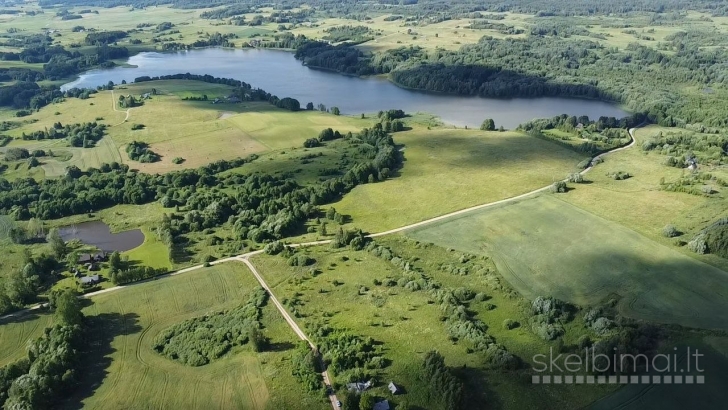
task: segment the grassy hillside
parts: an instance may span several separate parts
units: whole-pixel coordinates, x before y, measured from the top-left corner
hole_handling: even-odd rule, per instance
[[[516,132],[488,132],[469,130],[440,128],[429,130],[416,125],[413,130],[394,134],[395,141],[403,146],[404,166],[397,177],[381,183],[359,186],[333,206],[341,213],[351,215],[355,226],[374,232],[384,231],[461,209],[518,195],[547,185],[566,176],[585,157],[551,143],[533,138]]]
[[[167,80],[120,86],[114,91],[102,91],[86,100],[70,98],[62,103],[49,105],[25,118],[23,126],[7,131],[8,135],[18,138],[0,151],[15,147],[51,150],[55,156],[41,158],[41,167],[46,178],[64,175],[66,167],[74,165],[84,169],[111,162],[125,163],[143,172],[161,173],[183,168],[195,168],[222,159],[231,159],[276,149],[300,147],[306,139],[316,137],[323,128],[332,128],[342,132],[357,131],[372,124],[374,120],[332,115],[315,111],[292,112],[279,109],[265,102],[248,102],[240,104],[212,104],[213,99],[229,95],[230,87],[187,80]],[[95,121],[108,125],[107,135],[92,148],[70,148],[65,140],[26,141],[19,139],[22,134],[51,128],[56,121],[66,125]],[[161,160],[153,163],[142,163],[130,160],[125,150],[127,144],[135,140],[147,143],[153,151],[161,155]],[[116,106],[116,97],[131,94],[136,96],[153,91],[160,93],[140,106],[127,111]],[[2,174],[6,177],[17,168],[13,175],[23,176],[35,170],[28,171],[24,160],[7,164],[9,169]],[[201,97],[206,94],[211,101],[186,101],[184,97]],[[5,111],[0,114],[0,119],[13,120],[13,112]],[[177,157],[184,158],[184,163],[174,164],[172,160]],[[132,130],[134,124],[144,125],[144,129]]]
[[[412,231],[408,235],[421,241],[432,242],[445,247],[492,256],[503,276],[522,294],[531,299],[540,295],[550,295],[582,305],[595,304],[617,298],[622,313],[628,316],[655,322],[675,323],[690,327],[728,329],[728,322],[722,312],[727,306],[724,296],[728,290],[728,273],[651,240],[627,228],[572,206],[553,195],[542,196],[488,209]]]

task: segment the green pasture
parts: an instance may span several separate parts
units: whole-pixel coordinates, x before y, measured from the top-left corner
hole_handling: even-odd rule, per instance
[[[445,247],[492,256],[500,272],[516,290],[529,299],[544,295],[552,296],[581,305],[594,305],[614,299],[619,303],[619,310],[626,316],[661,323],[674,323],[689,327],[728,329],[728,320],[721,312],[727,307],[724,295],[728,290],[728,273],[655,242],[630,229],[573,206],[560,199],[563,195],[546,194],[537,197],[482,210],[411,231],[408,235],[420,241],[432,242]]]
[[[413,130],[394,134],[395,143],[402,144],[403,166],[396,176],[384,182],[358,186],[333,206],[342,214],[351,215],[355,226],[371,232],[377,232],[395,228],[462,209],[519,195],[550,184],[555,180],[563,179],[585,157],[550,142],[539,140],[517,132],[489,132],[470,130],[441,128],[429,130],[416,126]]]

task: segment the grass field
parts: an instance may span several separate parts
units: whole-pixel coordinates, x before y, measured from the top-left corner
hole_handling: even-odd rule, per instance
[[[203,367],[189,367],[170,360],[154,352],[151,346],[156,335],[172,324],[213,311],[234,307],[246,301],[246,295],[258,284],[243,264],[226,264],[179,276],[134,286],[128,289],[96,297],[84,311],[92,324],[89,345],[93,350],[84,353],[87,366],[82,369],[80,387],[65,407],[75,407],[79,404],[86,408],[242,408],[251,409],[284,408],[325,408],[323,398],[308,396],[291,376],[288,349],[296,340],[294,334],[272,306],[264,308],[265,333],[279,349],[262,353],[254,353],[247,347],[237,348],[221,359]],[[38,336],[51,317],[44,314],[38,318],[0,326],[2,359],[5,363],[19,356],[27,339]]]
[[[573,389],[550,386],[536,389],[529,383],[514,382],[519,378],[515,373],[488,370],[484,368],[482,356],[468,352],[466,344],[449,341],[445,325],[439,319],[443,313],[437,303],[431,304],[428,291],[414,292],[398,287],[376,286],[373,281],[399,277],[401,270],[365,251],[333,250],[323,247],[313,247],[306,250],[317,262],[313,267],[322,272],[312,276],[308,268],[291,268],[281,256],[260,255],[251,259],[281,301],[295,298],[301,303],[296,307],[300,317],[297,321],[310,331],[311,324],[325,322],[335,328],[346,329],[357,335],[372,337],[376,342],[381,342],[385,358],[391,360],[391,365],[380,372],[377,379],[386,382],[373,390],[374,394],[398,402],[403,399],[411,405],[429,408],[426,389],[420,378],[422,357],[429,350],[436,349],[445,357],[448,365],[458,369],[466,367],[469,391],[479,398],[478,403],[469,403],[476,408],[565,408],[579,408],[613,390],[607,386],[595,386]],[[476,274],[461,276],[443,272],[439,266],[443,264],[459,263],[462,254],[434,246],[421,246],[401,236],[376,240],[409,260],[417,260],[416,267],[424,269],[428,277],[441,283],[444,288],[466,287],[489,296],[488,303],[471,302],[467,308],[488,326],[488,333],[512,352],[528,362],[535,353],[548,351],[550,344],[536,337],[526,326],[506,331],[502,324],[506,318],[526,323],[525,309],[521,299],[491,289],[483,276]],[[584,329],[578,321],[569,325],[565,342],[573,344]],[[386,383],[391,380],[404,387],[408,393],[393,398],[386,389]],[[488,304],[496,305],[495,309],[489,311]],[[486,259],[477,262],[490,266]]]
[[[488,209],[410,232],[410,237],[465,251],[491,255],[496,262],[499,270],[512,286],[528,298],[544,295],[550,295],[582,305],[591,305],[617,298],[620,311],[627,316],[662,323],[675,323],[690,327],[727,329],[728,321],[721,312],[728,307],[725,296],[728,292],[728,273],[655,242],[629,229],[568,204],[557,197],[549,194]]]
[[[474,130],[437,129],[429,130],[417,127],[411,131],[394,134],[395,142],[403,145],[402,151],[405,159],[400,175],[384,182],[359,186],[333,206],[341,213],[351,215],[355,226],[373,232],[384,231],[461,209],[518,195],[547,185],[566,176],[584,157],[554,144],[514,132],[486,132]]]
[[[8,239],[8,235],[10,230],[13,226],[13,221],[9,216],[1,215],[0,216],[0,240]]]
[[[659,180],[664,177],[668,181],[678,179],[684,170],[663,165],[666,157],[655,152],[645,153],[640,148],[643,142],[659,132],[669,130],[655,126],[651,126],[635,131],[636,143],[634,147],[604,157],[605,162],[597,166],[584,177],[592,183],[581,185],[561,198],[570,203],[601,217],[620,223],[660,243],[673,246],[675,239],[662,237],[662,230],[665,225],[672,224],[685,234],[682,239],[690,240],[695,233],[717,218],[728,216],[728,209],[725,198],[718,197],[712,198],[659,190]],[[682,248],[675,248],[703,261],[714,265],[724,270],[728,270],[728,263],[724,259],[711,255],[698,255]],[[619,182],[606,175],[619,170],[632,174],[631,178]],[[726,179],[726,170],[706,168],[704,170]],[[670,131],[688,132],[680,129],[670,129]]]
[[[51,150],[55,157],[41,159],[42,167],[28,171],[23,163],[11,164],[2,176],[11,179],[32,174],[38,177],[56,177],[64,174],[66,167],[74,165],[84,169],[111,162],[125,163],[144,172],[161,173],[183,168],[194,168],[222,159],[231,159],[278,149],[300,147],[306,139],[316,137],[322,129],[331,127],[342,132],[357,131],[372,124],[372,120],[333,115],[316,111],[289,112],[262,102],[235,104],[213,104],[209,102],[183,101],[183,97],[208,95],[210,100],[228,95],[231,87],[184,80],[170,80],[120,86],[114,93],[116,97],[128,94],[138,95],[149,92],[154,88],[161,94],[130,110],[127,122],[125,110],[114,111],[112,92],[103,91],[86,100],[72,98],[62,103],[49,105],[28,118],[28,123],[7,133],[18,138],[23,134],[52,127],[54,123],[70,124],[97,121],[109,125],[108,134],[93,148],[80,148],[68,147],[64,140],[34,141],[14,140],[7,146]],[[145,164],[129,160],[125,150],[126,145],[136,139],[150,144],[152,150],[163,156],[160,162]],[[1,119],[11,119],[13,112],[7,111],[0,114]],[[175,165],[172,161],[176,156],[184,159],[183,164]],[[143,130],[131,130],[133,124],[144,124]]]

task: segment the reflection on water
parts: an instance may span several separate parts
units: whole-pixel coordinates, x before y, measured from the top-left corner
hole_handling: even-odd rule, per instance
[[[77,239],[84,243],[108,252],[113,251],[117,251],[121,252],[133,249],[141,245],[144,241],[144,234],[138,229],[116,233],[111,233],[108,225],[101,221],[92,221],[60,228],[60,235],[66,241]]]

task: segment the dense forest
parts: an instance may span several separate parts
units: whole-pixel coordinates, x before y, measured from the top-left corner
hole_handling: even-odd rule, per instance
[[[296,39],[299,44],[295,56],[309,66],[330,69],[349,74],[364,75],[389,73],[395,83],[410,88],[487,97],[531,97],[554,96],[593,98],[623,103],[632,111],[645,111],[651,121],[667,126],[681,126],[700,122],[708,126],[728,126],[728,119],[723,102],[726,93],[721,85],[728,76],[728,52],[720,48],[699,48],[693,36],[672,36],[672,54],[633,44],[623,51],[604,47],[594,41],[569,39],[551,36],[532,35],[523,39],[497,39],[485,36],[477,44],[467,45],[456,51],[428,51],[415,47],[402,48],[375,55],[366,54],[359,49],[348,45],[333,46],[323,42]],[[709,92],[695,93],[690,88],[714,86]]]
[[[584,0],[577,3],[560,0],[538,0],[534,1],[518,0],[463,0],[455,2],[444,0],[382,0],[364,3],[353,0],[312,0],[304,3],[316,9],[326,10],[330,13],[342,16],[382,12],[398,14],[427,16],[438,15],[453,18],[460,15],[477,12],[504,12],[508,11],[546,16],[553,15],[571,16],[575,15],[624,14],[636,12],[660,12],[681,11],[687,8],[709,12],[715,15],[727,15],[728,5],[720,0],[639,0],[635,1],[625,0],[616,0],[607,2],[598,0]],[[60,5],[69,7],[84,6],[110,7],[129,6],[140,8],[149,6],[170,4],[174,7],[190,9],[223,6],[231,7],[239,5],[250,6],[273,6],[278,9],[288,9],[300,6],[301,0],[286,0],[271,2],[259,0],[212,0],[208,1],[198,0],[39,0],[41,7],[52,7]]]

